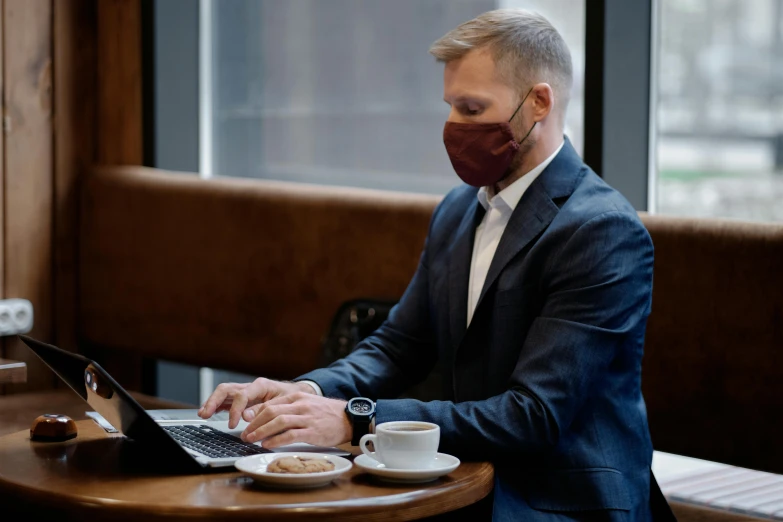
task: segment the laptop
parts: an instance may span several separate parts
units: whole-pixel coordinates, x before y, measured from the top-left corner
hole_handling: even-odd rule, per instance
[[[193,471],[229,467],[238,459],[246,456],[277,451],[305,451],[348,455],[338,448],[322,448],[305,444],[297,444],[269,450],[257,444],[243,442],[238,436],[247,424],[244,420],[233,430],[229,430],[226,413],[217,415],[209,420],[199,419],[196,409],[170,410],[146,410],[96,362],[81,355],[69,352],[20,334],[20,339],[76,393],[117,430],[135,442],[144,446],[144,451],[177,469],[181,468]]]

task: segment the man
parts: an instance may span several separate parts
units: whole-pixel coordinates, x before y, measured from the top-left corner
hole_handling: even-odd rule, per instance
[[[456,173],[467,183],[449,193],[434,212],[420,264],[409,286],[386,322],[348,357],[287,384],[258,378],[254,383],[220,385],[199,412],[205,419],[220,409],[229,409],[232,427],[242,418],[250,422],[242,437],[270,448],[299,441],[328,446],[350,441],[371,427],[346,412],[346,400],[363,397],[376,401],[375,423],[416,419],[441,425],[441,450],[461,457],[492,460],[496,467],[493,514],[495,520],[559,521],[564,520],[650,521],[650,467],[652,450],[640,385],[644,332],[651,302],[653,249],[649,236],[631,205],[583,163],[562,133],[572,80],[571,56],[561,36],[542,16],[524,11],[498,9],[461,25],[437,41],[429,51],[444,64],[444,98],[451,108],[443,138]],[[443,400],[430,402],[396,398],[407,388],[424,379],[438,361],[445,370]]]

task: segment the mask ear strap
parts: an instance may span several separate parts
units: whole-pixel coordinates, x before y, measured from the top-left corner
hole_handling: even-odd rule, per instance
[[[520,103],[517,108],[509,119],[508,122],[510,123],[516,115],[521,108],[524,103],[529,95],[532,91],[533,87],[531,87],[531,88],[523,99]]]
[[[534,122],[533,127],[532,125],[530,129],[528,132],[523,138],[521,141],[517,142],[519,146],[520,145],[528,138],[528,137],[532,131],[535,126],[536,126],[537,122]]]

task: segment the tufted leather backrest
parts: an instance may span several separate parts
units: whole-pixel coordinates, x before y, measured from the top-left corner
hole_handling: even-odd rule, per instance
[[[111,167],[95,169],[82,186],[79,275],[81,341],[100,348],[119,349],[181,362],[230,369],[288,379],[315,368],[320,359],[319,344],[341,302],[360,297],[398,299],[415,271],[433,210],[440,197],[268,181],[223,178],[203,180],[192,174],[166,172],[138,167]]]
[[[783,225],[711,219],[692,219],[643,215],[643,220],[652,237],[655,249],[653,304],[647,332],[642,378],[653,444],[656,449],[741,466],[783,473],[783,358]]]

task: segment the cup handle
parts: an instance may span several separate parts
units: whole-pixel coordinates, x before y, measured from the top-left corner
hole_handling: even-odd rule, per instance
[[[378,453],[369,451],[366,446],[368,442],[372,442],[377,448],[377,435],[373,434],[366,434],[361,437],[359,445],[363,453],[374,460],[378,460],[376,456]]]

